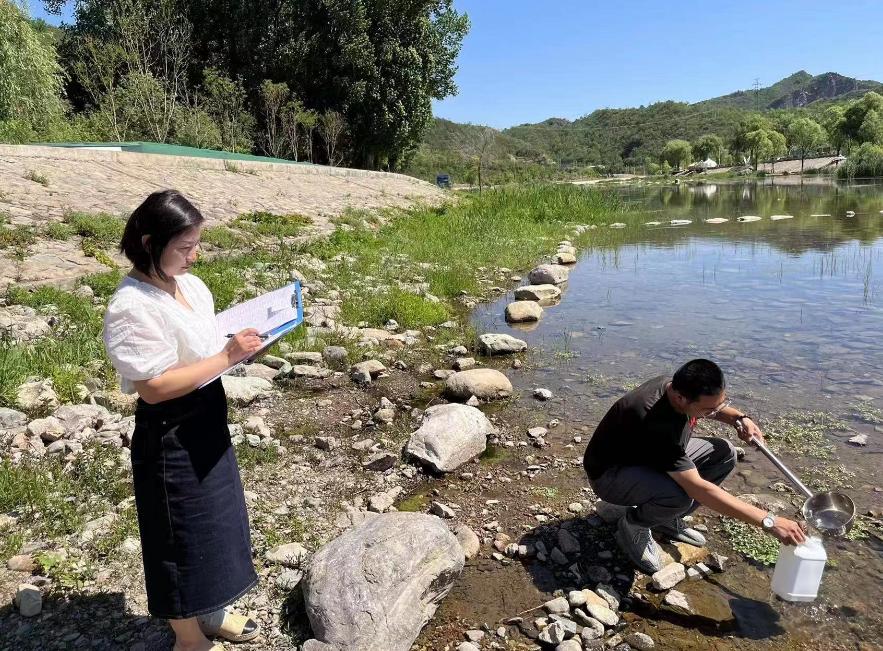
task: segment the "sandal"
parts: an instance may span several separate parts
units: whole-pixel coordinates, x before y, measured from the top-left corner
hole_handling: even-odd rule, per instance
[[[258,623],[249,617],[228,612],[222,609],[197,618],[203,633],[208,636],[217,636],[234,643],[250,641],[259,635],[261,631]]]

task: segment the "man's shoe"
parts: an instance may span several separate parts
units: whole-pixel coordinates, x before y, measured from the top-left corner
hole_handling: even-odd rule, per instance
[[[658,546],[652,536],[649,528],[630,523],[626,514],[618,522],[615,537],[621,549],[641,572],[650,575],[660,570],[662,566]]]
[[[697,530],[686,526],[682,519],[678,517],[669,522],[660,524],[653,527],[654,531],[671,540],[681,542],[698,547],[703,547],[706,543],[705,537]]]

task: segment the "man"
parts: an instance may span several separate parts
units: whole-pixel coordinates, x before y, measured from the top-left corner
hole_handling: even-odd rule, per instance
[[[618,522],[616,536],[618,544],[642,573],[651,574],[661,569],[659,550],[651,534],[651,529],[667,538],[698,546],[706,544],[701,533],[685,526],[682,518],[702,505],[720,513],[762,528],[782,542],[791,545],[802,543],[806,537],[799,523],[766,512],[727,493],[719,486],[735,467],[735,449],[726,439],[691,437],[698,418],[710,418],[733,426],[743,441],[764,440],[760,429],[747,415],[732,407],[726,397],[724,376],[720,368],[709,360],[697,359],[684,364],[670,380],[665,376],[654,378],[623,396],[611,407],[598,426],[585,451],[584,466],[592,488],[600,498],[610,503],[629,507]]]

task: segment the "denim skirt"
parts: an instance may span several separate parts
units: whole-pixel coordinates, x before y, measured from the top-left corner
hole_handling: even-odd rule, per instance
[[[233,602],[253,587],[258,581],[253,565],[248,518],[240,476],[227,424],[227,405],[222,383],[219,379],[207,386],[181,397],[152,405],[138,399],[131,447],[134,488],[139,524],[149,613],[155,617],[167,619],[182,619],[212,612]]]

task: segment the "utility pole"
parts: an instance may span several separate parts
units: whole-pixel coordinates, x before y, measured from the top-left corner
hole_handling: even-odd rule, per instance
[[[759,78],[755,78],[753,83],[754,97],[754,107],[755,111],[759,111],[759,95],[760,83]]]

